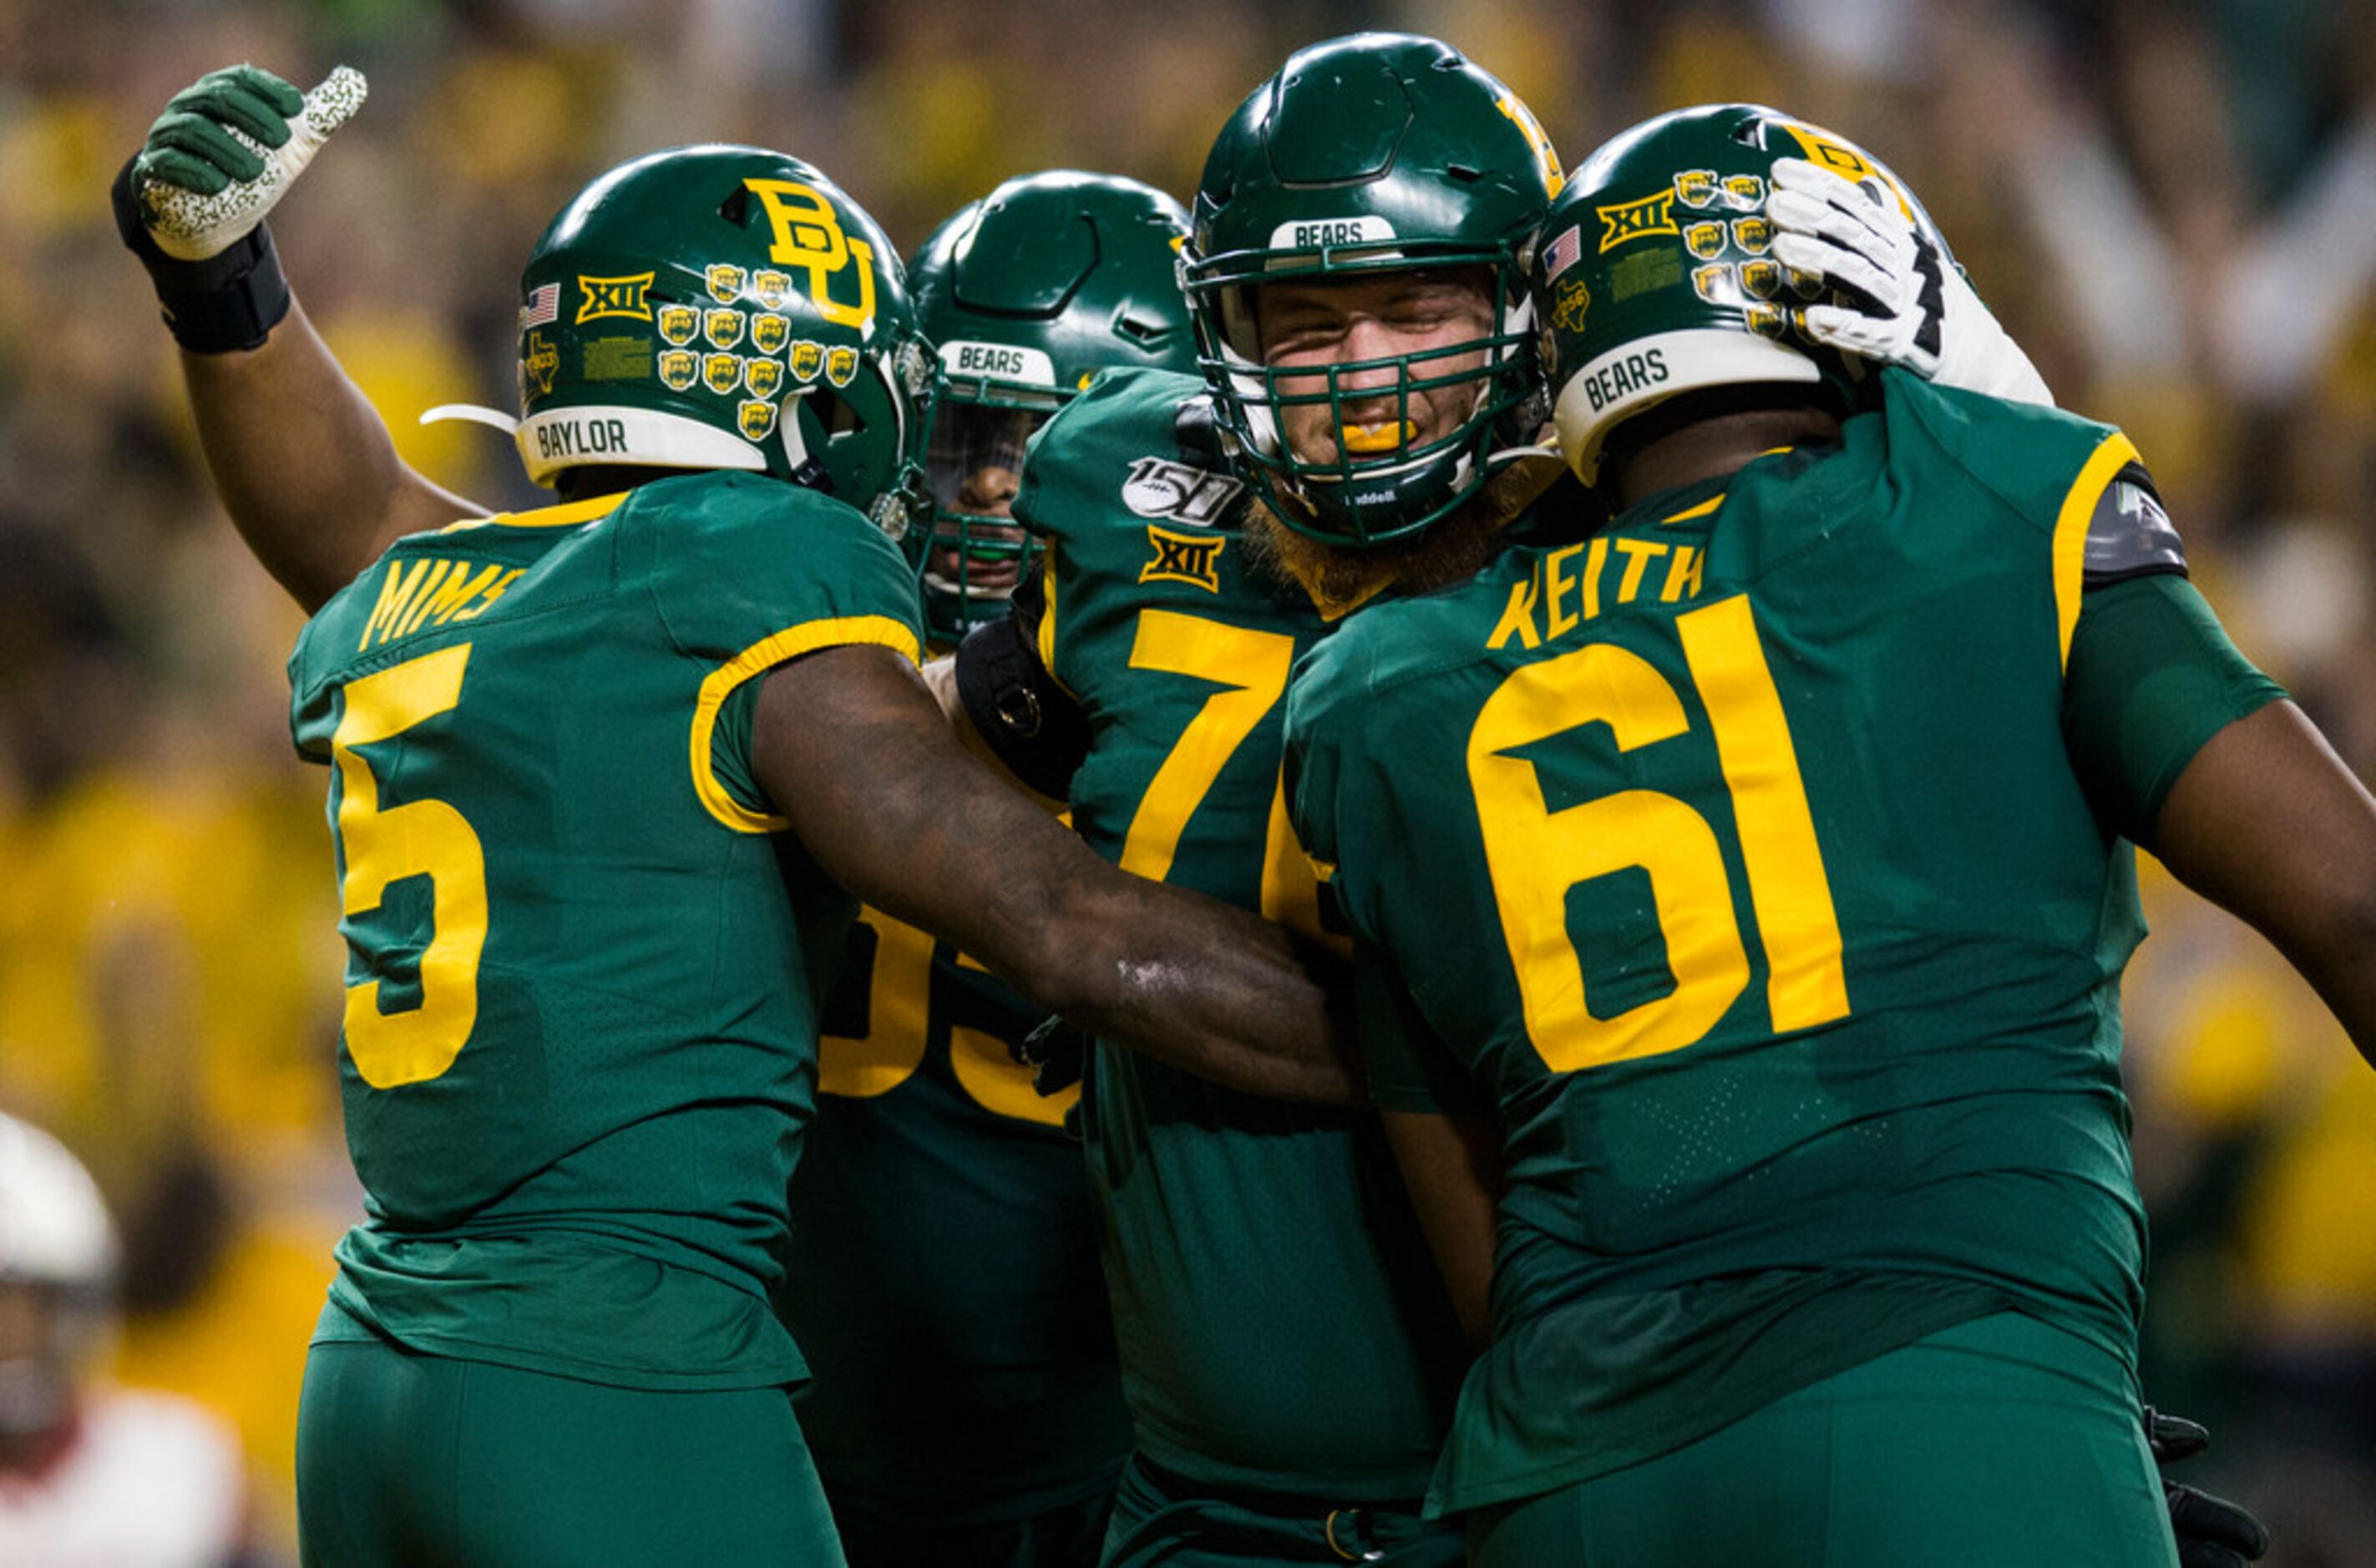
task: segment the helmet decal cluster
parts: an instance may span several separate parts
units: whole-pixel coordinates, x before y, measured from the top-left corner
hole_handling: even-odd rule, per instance
[[[793,336],[793,318],[782,309],[799,291],[788,272],[717,262],[701,269],[709,303],[653,303],[654,273],[620,278],[578,275],[566,289],[574,303],[573,325],[614,318],[650,323],[656,336],[592,337],[582,340],[579,379],[590,383],[653,380],[672,392],[690,393],[698,388],[734,403],[733,423],[748,440],[763,441],[776,427],[779,398],[789,384],[802,390],[821,381],[837,388],[848,387],[860,367],[857,349]],[[549,396],[561,368],[559,347],[534,327],[556,320],[564,285],[550,282],[531,291],[523,312],[522,391]],[[873,305],[870,245],[844,238],[844,257],[857,260],[869,278],[860,293],[870,323]]]
[[[1691,262],[1690,281],[1700,300],[1740,309],[1749,330],[1777,339],[1785,337],[1794,311],[1824,293],[1824,279],[1772,260],[1773,224],[1764,215],[1768,183],[1754,173],[1721,176],[1713,169],[1677,170],[1668,188],[1623,202],[1597,205],[1598,254],[1605,255],[1637,241],[1670,236],[1681,240]],[[1592,297],[1583,278],[1563,278],[1582,257],[1585,233],[1579,225],[1570,225],[1550,238],[1542,247],[1541,267],[1547,291],[1542,351],[1550,370],[1559,365],[1554,333],[1581,334]],[[1637,257],[1619,289],[1620,296],[1681,282],[1681,271],[1669,248],[1661,248],[1656,258]],[[1801,127],[1788,126],[1804,146],[1832,148],[1832,167],[1875,172],[1855,150],[1835,141],[1819,143]]]

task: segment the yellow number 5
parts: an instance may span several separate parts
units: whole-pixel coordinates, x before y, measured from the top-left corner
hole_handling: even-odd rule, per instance
[[[433,887],[433,937],[418,959],[422,1001],[410,1010],[383,1013],[377,980],[347,987],[343,1027],[348,1049],[362,1078],[381,1090],[435,1078],[448,1069],[470,1036],[478,1014],[477,975],[489,921],[481,841],[458,811],[443,802],[425,799],[382,811],[378,803],[379,781],[357,749],[387,739],[457,707],[471,645],[466,643],[402,663],[349,684],[332,747],[343,787],[336,826],[345,857],[341,909],[349,919],[376,909],[388,885],[403,878],[426,874]]]
[[[1643,658],[1602,643],[1517,670],[1487,700],[1470,733],[1467,764],[1506,945],[1517,977],[1528,1034],[1547,1066],[1564,1073],[1687,1048],[1715,1028],[1747,985],[1749,967],[1721,848],[1708,821],[1681,799],[1633,789],[1551,812],[1525,746],[1588,723],[1606,723],[1621,753],[1685,733],[1688,721],[1676,690]],[[1848,1015],[1837,921],[1793,745],[1747,599],[1736,596],[1679,618],[1684,654],[1713,728],[1769,968],[1766,1003],[1776,1030],[1809,1028]],[[1567,937],[1566,899],[1575,884],[1632,866],[1647,873],[1675,986],[1669,994],[1604,1019],[1589,1012],[1580,958]]]

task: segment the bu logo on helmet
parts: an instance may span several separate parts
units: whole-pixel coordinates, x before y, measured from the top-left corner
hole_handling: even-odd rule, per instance
[[[754,178],[744,181],[745,187],[760,199],[774,232],[769,258],[786,267],[808,272],[808,295],[819,314],[828,322],[862,331],[872,323],[875,311],[873,248],[867,241],[848,237],[831,203],[814,187],[786,180]],[[831,279],[854,261],[858,264],[857,302],[849,304],[831,297]]]

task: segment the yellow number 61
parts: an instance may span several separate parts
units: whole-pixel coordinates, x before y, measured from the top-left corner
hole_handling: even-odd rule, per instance
[[[1607,724],[1621,753],[1685,733],[1689,724],[1677,691],[1646,659],[1616,645],[1596,644],[1515,671],[1481,707],[1467,744],[1467,766],[1506,946],[1518,980],[1528,1034],[1548,1067],[1564,1073],[1675,1051],[1694,1044],[1720,1021],[1748,983],[1749,967],[1724,857],[1708,820],[1675,796],[1633,789],[1550,812],[1533,764],[1516,753],[1532,743],[1595,721]],[[1848,1016],[1840,933],[1796,754],[1747,598],[1736,596],[1681,616],[1677,631],[1714,731],[1769,968],[1767,1004],[1776,1030],[1805,1028]],[[1632,866],[1647,873],[1675,986],[1670,993],[1603,1019],[1588,1011],[1581,960],[1567,935],[1566,897],[1575,884]]]

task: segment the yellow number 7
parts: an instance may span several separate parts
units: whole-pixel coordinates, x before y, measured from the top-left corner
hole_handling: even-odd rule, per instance
[[[1615,645],[1597,644],[1515,671],[1481,707],[1467,745],[1467,766],[1506,945],[1517,977],[1529,1038],[1553,1071],[1572,1071],[1688,1048],[1715,1028],[1746,986],[1750,972],[1723,855],[1710,823],[1684,802],[1654,790],[1628,790],[1552,812],[1523,747],[1589,723],[1606,723],[1621,753],[1685,733],[1688,722],[1675,688],[1645,659]],[[1711,721],[1769,968],[1767,1005],[1776,1030],[1804,1028],[1848,1016],[1839,929],[1793,745],[1747,599],[1739,595],[1681,616],[1677,624],[1687,662]],[[1581,959],[1567,937],[1567,897],[1576,883],[1636,866],[1647,874],[1675,987],[1669,994],[1604,1019],[1588,1011]]]
[[[1218,686],[1188,724],[1151,781],[1129,826],[1119,863],[1122,869],[1159,881],[1169,876],[1184,827],[1229,761],[1280,701],[1287,688],[1296,651],[1294,637],[1174,612],[1148,609],[1139,615],[1129,666],[1193,677]],[[1279,789],[1275,785],[1265,836],[1259,913],[1334,942],[1342,941],[1319,931],[1317,883],[1293,838]]]
[[[489,921],[481,841],[460,813],[444,802],[424,799],[385,810],[378,805],[378,778],[357,749],[392,737],[457,707],[471,644],[465,643],[391,667],[346,686],[342,716],[333,736],[333,754],[343,785],[336,828],[344,854],[342,911],[349,919],[375,909],[391,882],[426,874],[434,889],[433,937],[418,957],[422,1002],[408,1011],[382,1013],[376,979],[347,987],[343,1026],[349,1052],[366,1083],[382,1089],[434,1078],[448,1070],[471,1034],[478,1012],[477,975]]]

